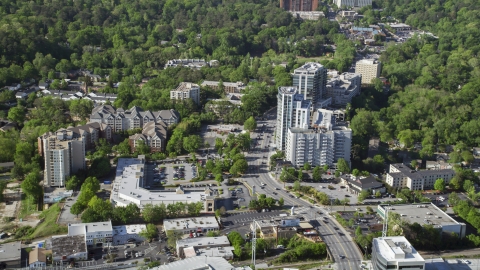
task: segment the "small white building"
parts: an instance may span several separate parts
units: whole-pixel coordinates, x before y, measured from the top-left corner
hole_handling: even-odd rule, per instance
[[[113,232],[111,221],[104,222],[85,223],[73,224],[68,224],[68,236],[73,236],[84,235],[85,239],[86,245],[90,247],[103,247],[104,245],[112,242]]]
[[[208,216],[206,217],[194,217],[188,218],[166,219],[164,221],[164,229],[167,233],[167,231],[173,231],[185,234],[196,233],[202,233],[210,231],[219,231],[219,226],[218,222],[214,216]]]
[[[373,269],[383,270],[392,269],[405,269],[418,270],[425,269],[425,261],[422,257],[408,241],[404,236],[396,236],[394,237],[382,237],[373,239],[372,250],[372,259]]]
[[[182,258],[186,258],[186,254],[184,253],[184,249],[192,247],[195,249],[202,248],[210,248],[225,247],[229,247],[230,243],[227,236],[221,236],[217,237],[199,237],[189,238],[177,240],[176,245],[176,251],[178,256]]]
[[[141,242],[145,240],[144,238],[139,235],[139,234],[142,230],[146,230],[146,225],[144,224],[136,224],[132,225],[129,225],[113,226],[113,245],[123,245],[128,243],[137,242]]]

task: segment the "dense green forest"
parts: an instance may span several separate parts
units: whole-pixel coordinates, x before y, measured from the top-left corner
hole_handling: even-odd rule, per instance
[[[378,8],[383,8],[381,12],[366,8],[361,11],[366,16],[361,20],[365,23],[385,22],[389,16],[425,31],[430,31],[433,35],[418,35],[401,44],[387,43],[385,52],[381,54],[382,74],[391,84],[388,102],[378,102],[378,93],[370,91],[361,95],[356,101],[352,102],[353,109],[358,109],[352,120],[352,128],[357,138],[357,148],[366,147],[365,140],[371,136],[379,136],[384,143],[396,138],[407,147],[412,147],[416,141],[423,145],[419,155],[424,158],[432,155],[437,149],[444,150],[446,145],[455,145],[455,151],[451,154],[452,162],[470,161],[473,157],[464,152],[480,144],[479,136],[480,72],[479,60],[480,42],[480,10],[480,2],[464,0],[442,1],[419,0],[415,1],[396,0],[376,2]],[[362,159],[361,154],[356,160]]]

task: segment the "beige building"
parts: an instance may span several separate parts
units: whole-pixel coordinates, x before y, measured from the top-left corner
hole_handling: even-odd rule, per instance
[[[391,164],[390,167],[389,172],[386,177],[386,183],[391,186],[395,188],[402,188],[406,187],[412,190],[424,190],[434,188],[434,185],[437,179],[443,179],[447,185],[455,175],[455,171],[451,169],[433,170],[421,170],[417,171],[412,169],[406,165],[400,163],[398,164]]]
[[[223,88],[225,93],[239,93],[246,88],[245,84],[242,82],[223,82]],[[200,85],[203,87],[209,87],[215,90],[219,89],[220,85],[220,81],[205,81]]]
[[[334,105],[345,106],[351,102],[352,98],[360,93],[360,89],[361,85],[362,75],[354,73],[344,73],[340,75],[334,76],[327,81],[325,97],[331,98]]]
[[[364,84],[371,84],[372,80],[373,79],[377,78],[380,76],[381,68],[381,62],[375,59],[362,59],[356,63],[355,72],[362,75],[362,79],[361,83]]]
[[[189,82],[181,82],[178,87],[170,92],[170,99],[175,100],[180,100],[191,99],[198,105],[200,102],[200,89],[198,84],[196,84]]]
[[[142,140],[146,145],[150,147],[151,152],[164,152],[165,150],[167,138],[167,126],[163,123],[148,122],[143,128],[142,133],[133,135],[129,137],[129,142],[132,152],[136,152],[136,148],[139,144]]]
[[[75,137],[73,131],[64,130],[60,130],[55,133],[47,133],[38,138],[39,153],[43,156],[45,161],[44,178],[44,186],[64,186],[68,177],[81,169],[86,169],[85,156],[85,137]]]

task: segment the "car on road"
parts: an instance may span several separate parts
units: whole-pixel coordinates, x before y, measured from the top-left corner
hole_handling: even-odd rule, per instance
[[[275,190],[280,190],[280,188],[276,187]]]

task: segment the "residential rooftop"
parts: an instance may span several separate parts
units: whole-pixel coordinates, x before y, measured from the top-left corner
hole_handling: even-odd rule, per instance
[[[319,63],[311,62],[307,62],[309,63],[306,63],[300,67],[294,70],[294,74],[313,74],[317,72],[320,68],[321,69],[325,67]]]
[[[164,230],[167,231],[172,230],[195,229],[205,227],[219,227],[218,223],[215,217],[213,216],[207,216],[205,217],[180,218],[176,219],[165,219],[163,223],[164,223]]]
[[[297,92],[298,88],[293,86],[281,86],[283,87],[279,87],[279,93],[282,94],[289,95],[287,94],[291,95],[295,95]]]
[[[397,213],[401,216],[401,218],[412,224],[416,222],[421,225],[432,225],[435,227],[440,227],[452,225],[457,225],[461,224],[452,218],[447,214],[432,203],[426,203],[424,204],[414,204],[392,205],[388,205],[382,204],[378,206],[378,211],[384,212],[386,207],[390,211]]]
[[[21,258],[21,243],[19,240],[18,242],[6,243],[4,243],[0,244],[0,262],[4,262],[11,261],[20,260]]]
[[[181,82],[174,91],[180,91],[184,92],[185,91],[189,91],[195,88],[199,89],[199,86],[200,85],[189,82]]]
[[[404,236],[397,236],[393,237],[382,237],[373,239],[373,246],[372,248],[376,250],[378,256],[382,256],[385,260],[389,261],[406,262],[424,262],[424,260],[421,256],[408,241]]]

